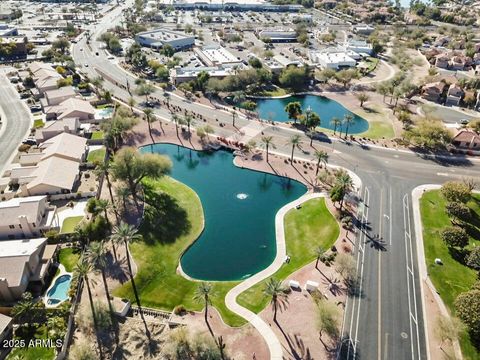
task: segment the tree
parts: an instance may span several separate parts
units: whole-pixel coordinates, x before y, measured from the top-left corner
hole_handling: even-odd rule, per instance
[[[137,289],[135,284],[133,270],[132,270],[129,247],[129,244],[142,239],[142,237],[134,226],[121,222],[119,225],[114,227],[112,233],[111,237],[115,243],[123,243],[125,247],[128,268],[129,274],[137,304],[140,308],[141,305]]]
[[[435,329],[438,336],[441,341],[440,346],[441,349],[445,341],[449,341],[452,343],[457,340],[458,340],[459,336],[463,331],[463,325],[460,320],[454,317],[446,316],[440,316],[437,321]]]
[[[451,142],[452,137],[450,132],[439,122],[434,122],[425,120],[418,123],[416,127],[413,127],[405,132],[405,138],[411,142],[414,145],[419,147],[433,150],[445,148],[445,146]]]
[[[259,69],[263,67],[262,62],[256,57],[251,57],[248,62],[250,66],[252,66],[254,68]]]
[[[449,202],[466,203],[470,200],[471,196],[471,189],[465,184],[461,182],[449,181],[442,185],[441,189],[441,193],[444,198]]]
[[[343,206],[344,196],[351,190],[353,186],[353,182],[349,174],[345,171],[339,171],[336,175],[334,187],[332,188],[337,188],[339,193],[338,195],[341,197],[340,202],[340,210],[341,210]]]
[[[480,272],[480,246],[475,246],[471,251],[467,258],[467,262],[466,260],[467,265],[476,270],[479,270]]]
[[[178,115],[176,114],[172,114],[171,118],[175,125],[175,127],[177,138],[179,135],[178,130],[178,126],[180,122],[180,119]]]
[[[190,115],[184,115],[186,116],[182,119],[182,123],[183,123],[187,125],[187,128],[188,134],[191,134],[191,126],[193,125],[194,121],[192,116]]]
[[[470,291],[460,294],[455,301],[455,311],[456,315],[463,321],[472,337],[476,339],[480,338],[480,290],[470,290]]]
[[[87,259],[94,268],[100,271],[102,278],[106,297],[112,320],[112,322],[115,322],[115,317],[114,310],[111,303],[111,299],[106,276],[107,258],[107,254],[108,252],[105,246],[105,243],[101,241],[97,241],[91,243],[87,249],[85,255]]]
[[[274,143],[273,142],[273,137],[271,136],[262,136],[261,141],[261,147],[265,148],[266,152],[266,158],[267,164],[269,161],[269,149],[270,147],[274,149],[276,148]]]
[[[155,91],[155,87],[152,85],[148,83],[141,83],[136,89],[136,91],[137,95],[141,96],[145,96],[145,101],[148,102],[148,96],[154,92]]]
[[[336,117],[333,117],[330,123],[334,128],[334,135],[336,135],[336,131],[338,127],[342,125],[342,120]],[[341,137],[341,133],[340,131],[340,135]]]
[[[203,303],[205,307],[205,322],[208,323],[208,307],[211,303],[212,290],[212,286],[210,283],[206,282],[200,282],[196,287],[193,299],[198,303]]]
[[[353,79],[357,78],[357,74],[356,70],[352,69],[344,69],[337,72],[335,77],[338,82],[342,83],[344,88],[346,89],[348,84],[350,84]]]
[[[318,264],[319,262],[323,257],[326,251],[325,250],[322,246],[318,246],[314,248],[314,253],[316,257],[316,259],[315,268],[318,269]]]
[[[155,142],[152,134],[152,130],[151,123],[155,121],[156,120],[152,109],[151,108],[147,108],[143,110],[144,116],[144,120],[147,122],[148,126],[149,134],[151,138],[152,142]]]
[[[314,112],[309,109],[306,110],[305,113],[301,118],[301,122],[306,128],[311,130],[314,129],[320,125],[321,121],[321,120],[318,114]]]
[[[343,123],[345,126],[345,138],[347,138],[348,134],[349,126],[353,124],[354,124],[354,119],[353,115],[349,114],[347,114],[344,116]]]
[[[286,302],[287,295],[285,289],[280,280],[273,278],[268,278],[267,282],[263,291],[265,296],[269,297],[272,305],[273,310],[274,314],[273,317],[273,321],[276,322],[277,310],[279,303]]]
[[[335,266],[338,273],[345,279],[350,278],[355,272],[356,268],[356,264],[354,259],[351,255],[342,253],[340,253],[336,256],[335,261]]]
[[[326,85],[331,79],[335,78],[336,74],[336,71],[333,69],[329,68],[325,68],[317,73],[317,77],[318,77],[320,81],[323,81]]]
[[[30,292],[26,292],[22,294],[22,295],[20,300],[16,303],[12,309],[11,315],[14,317],[16,323],[22,326],[26,325],[30,329],[36,321],[36,317],[38,317],[38,308],[35,302],[31,293]]]
[[[285,68],[280,75],[279,80],[280,84],[284,87],[289,88],[296,92],[303,89],[306,83],[309,78],[308,71],[306,67],[300,67],[290,66]]]
[[[64,37],[62,37],[52,42],[52,48],[56,50],[58,50],[63,54],[65,54],[67,49],[70,47],[70,43],[68,39]]]
[[[316,175],[318,175],[319,169],[321,167],[322,163],[326,166],[328,162],[329,156],[327,152],[322,150],[315,150],[314,156],[317,162],[316,167]]]
[[[449,202],[446,206],[446,212],[449,217],[453,217],[454,219],[462,221],[466,221],[470,219],[471,217],[471,212],[469,207],[463,203],[457,202]]]
[[[468,235],[465,230],[456,226],[448,227],[443,230],[441,234],[442,239],[448,247],[458,247],[463,248],[468,245],[469,239]]]
[[[300,102],[296,101],[295,102],[291,102],[286,105],[284,109],[287,114],[289,119],[294,120],[294,123],[296,123],[299,117],[302,113],[302,110]]]
[[[289,139],[288,144],[292,146],[291,155],[290,161],[293,163],[294,152],[295,148],[299,147],[301,142],[301,138],[300,135],[296,134]]]
[[[155,179],[159,179],[170,172],[172,164],[169,158],[160,154],[147,153],[143,154],[134,148],[130,147],[125,147],[118,151],[114,158],[112,166],[112,174],[115,179],[126,182],[135,201],[138,206],[138,186],[145,177],[149,177]]]
[[[326,348],[326,345],[321,338],[324,333],[328,335],[330,339],[335,341],[340,337],[339,328],[340,323],[339,320],[339,311],[335,305],[328,301],[320,300],[317,305],[316,322],[316,326],[319,332],[319,338]]]
[[[82,256],[79,260],[75,266],[73,271],[72,282],[78,282],[83,280],[87,288],[88,297],[93,320],[94,324],[95,332],[97,335],[97,341],[100,353],[100,358],[103,359],[102,346],[99,339],[98,334],[99,327],[92,296],[91,287],[90,283],[95,284],[95,282],[89,279],[89,274],[94,272],[92,264],[88,262],[86,258]]]
[[[170,58],[171,57],[175,54],[175,50],[171,45],[167,44],[166,44],[164,45],[163,45],[161,50],[160,53],[165,56]]]
[[[370,99],[370,96],[367,94],[363,92],[362,92],[355,94],[355,95],[358,100],[359,100],[360,104],[360,105],[363,109],[363,104]]]
[[[118,222],[118,214],[116,210],[114,196],[113,196],[111,180],[110,178],[111,162],[109,161],[105,161],[98,164],[97,165],[95,169],[95,175],[99,178],[103,175],[106,181],[110,197],[111,204],[113,205],[114,212]]]

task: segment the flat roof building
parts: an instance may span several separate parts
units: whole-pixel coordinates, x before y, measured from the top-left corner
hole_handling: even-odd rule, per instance
[[[205,46],[200,49],[194,49],[194,51],[202,62],[207,66],[210,67],[222,65],[240,65],[241,61],[225,48],[219,45],[211,45]]]
[[[330,51],[316,52],[310,52],[310,59],[313,63],[318,65],[322,69],[328,68],[338,70],[338,69],[352,67],[356,65],[356,60],[350,56],[348,54],[346,51],[339,50],[335,51],[330,49]]]
[[[299,12],[304,6],[295,4],[289,5],[278,5],[267,2],[263,0],[236,0],[238,1],[230,0],[185,0],[163,0],[163,4],[170,6],[176,9],[188,10],[192,10],[196,9],[201,10],[219,11],[223,10],[228,11],[263,11],[286,12]]]
[[[157,49],[161,48],[165,45],[171,45],[175,50],[179,50],[191,47],[195,44],[195,37],[179,32],[173,31],[163,28],[159,28],[152,30],[138,33],[135,38],[135,39],[140,45]]]
[[[234,75],[235,73],[236,66],[218,66],[214,67],[201,67],[185,68],[177,67],[170,70],[170,79],[172,83],[176,86],[184,82],[195,80],[201,72],[207,72],[211,78],[223,78],[230,75]]]
[[[259,29],[258,31],[257,29],[257,35],[259,39],[269,39],[273,42],[296,42],[297,40],[297,34],[295,30],[293,29],[269,29],[263,30]]]

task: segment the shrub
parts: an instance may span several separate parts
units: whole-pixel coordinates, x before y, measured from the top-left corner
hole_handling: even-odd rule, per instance
[[[467,327],[470,334],[475,338],[480,338],[480,290],[470,290],[470,291],[460,294],[455,301],[456,315],[464,322]]]
[[[441,192],[444,198],[449,202],[458,202],[465,203],[469,201],[471,196],[471,192],[469,187],[466,184],[458,182],[450,181],[444,184],[441,189]]]
[[[468,235],[465,230],[459,227],[455,226],[453,227],[449,227],[444,229],[441,234],[442,239],[446,244],[447,246],[452,247],[458,247],[462,248],[468,245],[469,240]]]
[[[22,144],[18,147],[18,151],[21,152],[28,152],[30,150],[31,146],[31,145],[26,144]]]
[[[185,309],[184,305],[178,305],[173,309],[173,313],[176,315],[178,315],[183,316],[186,312],[186,307]]]
[[[471,215],[470,208],[466,205],[464,203],[458,202],[449,202],[446,206],[446,212],[448,216],[457,219],[464,221],[466,221],[470,219]]]
[[[467,258],[467,265],[477,270],[480,270],[480,246],[476,246],[470,253]]]
[[[96,360],[97,356],[93,349],[91,347],[87,340],[79,340],[72,345],[68,359],[73,360]]]

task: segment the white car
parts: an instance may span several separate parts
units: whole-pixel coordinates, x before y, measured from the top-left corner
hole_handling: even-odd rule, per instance
[[[84,66],[87,67],[89,66],[88,63],[85,63]]]

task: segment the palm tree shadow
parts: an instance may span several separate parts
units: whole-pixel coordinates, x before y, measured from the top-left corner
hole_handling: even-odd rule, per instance
[[[111,253],[108,253],[106,257],[107,262],[105,270],[106,270],[106,276],[109,278],[114,279],[118,281],[122,284],[129,280],[127,275],[127,271],[126,258],[122,258],[117,261],[116,262]]]
[[[330,292],[333,296],[339,296],[343,294],[344,294],[346,289],[342,286],[341,280],[337,279],[339,278],[332,279],[334,280],[328,279],[323,281],[324,284],[327,285]]]
[[[366,240],[366,244],[370,244],[370,247],[376,250],[384,252],[387,251],[386,244],[386,242],[381,238],[377,235],[373,236],[367,235],[368,239]]]

